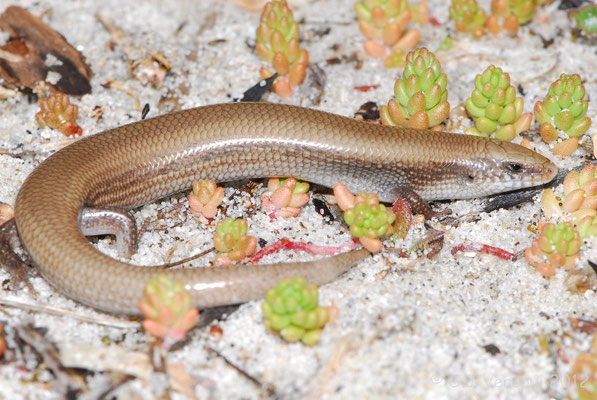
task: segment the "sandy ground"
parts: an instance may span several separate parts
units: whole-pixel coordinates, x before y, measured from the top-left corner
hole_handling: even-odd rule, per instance
[[[432,261],[424,258],[408,268],[394,251],[375,255],[320,291],[322,305],[334,304],[340,310],[338,319],[326,328],[319,344],[312,348],[284,342],[266,331],[261,321],[260,301],[246,304],[220,324],[222,336],[210,334],[207,329],[195,329],[185,345],[169,353],[169,364],[181,363],[193,379],[191,386],[197,398],[318,398],[541,399],[565,397],[570,364],[539,351],[539,336],[570,331],[568,317],[595,319],[596,293],[572,294],[564,287],[565,272],[548,281],[522,260],[509,262],[491,256],[468,253],[453,258],[449,249],[466,241],[484,242],[516,253],[528,247],[534,235],[528,228],[541,218],[538,202],[480,215],[478,220],[446,229],[444,249]],[[50,8],[43,20],[59,32],[86,57],[93,70],[92,94],[73,100],[80,108],[79,121],[85,136],[141,119],[132,97],[101,85],[109,80],[120,80],[150,108],[148,116],[160,115],[159,99],[169,93],[177,98],[183,108],[230,101],[256,83],[261,62],[250,47],[259,16],[226,1],[50,1],[20,0],[18,4],[37,14]],[[474,76],[491,63],[503,67],[524,90],[525,112],[543,97],[550,83],[562,73],[581,73],[591,100],[597,98],[597,57],[593,47],[581,40],[572,43],[566,14],[552,6],[539,12],[533,23],[523,28],[518,37],[486,38],[478,42],[457,34],[453,49],[437,54],[448,77],[449,100],[454,110],[471,93]],[[324,70],[328,79],[318,108],[350,117],[366,101],[386,102],[392,95],[393,82],[401,71],[384,69],[379,60],[365,59],[359,70],[351,60],[332,65],[325,62],[336,52],[348,55],[361,51],[361,40],[351,2],[343,0],[296,1],[294,9],[312,61]],[[39,128],[33,117],[39,106],[23,95],[0,101],[0,146],[12,154],[0,154],[0,201],[12,204],[25,177],[49,154],[67,142],[59,132]],[[47,337],[68,353],[81,353],[94,369],[103,369],[93,356],[105,350],[124,364],[132,361],[115,348],[145,352],[150,339],[138,329],[110,327],[5,307],[0,315],[8,329],[25,321],[47,329]],[[139,223],[147,219],[168,229],[154,229],[143,236],[140,250],[132,262],[147,265],[180,259],[208,248],[214,225],[204,226],[189,214],[184,197],[175,197],[141,208],[135,214]],[[265,213],[258,212],[249,219],[250,233],[271,243],[282,236],[318,244],[340,244],[349,239],[343,224],[326,222],[309,206],[298,218],[271,223]],[[174,66],[161,89],[148,88],[130,78],[122,48],[108,49],[109,35],[95,17],[97,12],[112,20],[129,35],[126,42],[134,47],[164,54]],[[55,399],[51,375],[38,368],[34,358],[25,354],[17,361],[0,365],[0,399]],[[101,315],[60,295],[37,276],[31,280],[39,295],[34,300],[26,290],[11,293],[2,286],[0,298],[33,301],[73,309],[96,317]],[[455,36],[446,1],[430,1],[431,13],[442,25],[422,27],[422,44],[434,51],[447,35]],[[253,199],[235,187],[227,188],[227,216],[244,216]],[[117,398],[153,398],[155,387],[135,379],[116,391]],[[588,336],[572,331],[561,353],[570,359],[588,346]],[[480,209],[479,199],[440,204],[460,216]],[[415,226],[405,241],[387,242],[390,247],[407,248],[426,234],[422,224]],[[597,255],[596,240],[588,240],[582,248],[580,266]],[[286,252],[263,259],[265,263],[286,259],[310,259],[309,255]],[[585,153],[581,151],[558,165],[566,169],[579,163]],[[115,255],[115,245],[108,239],[97,244],[102,251]],[[455,131],[463,132],[471,121],[455,117]],[[99,122],[89,116],[97,105],[105,111]],[[547,146],[535,140],[534,149],[550,157]],[[102,379],[102,373],[87,378],[92,388]],[[380,85],[369,92],[356,91],[355,86]],[[592,103],[588,115],[597,121],[597,107]],[[309,104],[299,94],[287,102]],[[157,220],[158,211],[166,211],[171,220]],[[545,49],[540,36],[555,42]],[[256,380],[249,379],[230,365],[234,364]],[[495,345],[500,351],[491,355],[486,346]],[[14,3],[0,0],[0,11]],[[272,94],[267,101],[281,101]],[[0,282],[8,277],[0,270]]]

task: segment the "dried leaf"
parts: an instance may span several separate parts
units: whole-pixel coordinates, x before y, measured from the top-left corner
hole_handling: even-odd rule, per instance
[[[0,47],[0,76],[3,80],[3,86],[20,89],[26,87],[33,90],[40,82],[45,82],[49,72],[58,73],[61,77],[52,87],[64,93],[74,95],[83,95],[91,92],[91,86],[89,81],[93,74],[90,67],[86,64],[84,56],[69,44],[64,37],[23,8],[16,6],[9,6],[0,17],[0,30],[9,34],[10,38],[6,44]],[[57,59],[52,63],[46,63],[47,57]]]

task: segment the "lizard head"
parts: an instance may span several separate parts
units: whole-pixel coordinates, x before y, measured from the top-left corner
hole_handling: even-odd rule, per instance
[[[496,172],[495,177],[505,183],[504,191],[535,186],[550,182],[557,175],[558,169],[552,161],[540,154],[525,147],[509,142],[494,140],[487,141],[487,153],[493,161]]]
[[[486,140],[484,151],[470,162],[465,162],[460,166],[468,172],[462,175],[463,185],[462,195],[454,198],[459,198],[483,196],[541,185],[549,182],[557,175],[558,169],[552,161],[536,152],[520,145],[496,140]]]

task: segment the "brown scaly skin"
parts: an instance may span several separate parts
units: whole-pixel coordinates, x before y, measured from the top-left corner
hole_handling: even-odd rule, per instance
[[[392,202],[401,188],[410,188],[426,200],[476,197],[549,182],[558,171],[548,159],[521,146],[470,136],[379,126],[332,114],[286,105],[262,103],[235,103],[207,106],[165,115],[120,127],[82,139],[51,156],[32,172],[20,190],[15,205],[17,227],[22,243],[45,278],[67,296],[98,309],[114,313],[135,314],[145,284],[156,272],[156,268],[131,266],[98,252],[81,233],[77,218],[83,206],[132,208],[187,188],[196,180],[207,179],[222,181],[260,177],[293,176],[329,187],[343,181],[352,192],[376,192],[381,201]],[[313,262],[244,267],[167,270],[170,278],[183,280],[191,294],[193,305],[199,308],[244,302],[259,297],[282,278],[301,275],[307,280],[320,285],[331,280],[368,255],[364,249]]]

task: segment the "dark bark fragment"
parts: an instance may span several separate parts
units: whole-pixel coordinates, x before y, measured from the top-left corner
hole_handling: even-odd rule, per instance
[[[33,89],[42,81],[46,81],[48,72],[52,71],[60,74],[61,78],[54,84],[46,83],[57,90],[70,95],[83,95],[91,92],[91,86],[89,80],[92,75],[91,68],[87,65],[83,56],[65,40],[65,38],[26,10],[17,6],[9,6],[0,17],[0,30],[10,35],[9,41],[4,45],[0,47],[0,77],[4,80],[3,85],[10,88],[23,89]],[[49,54],[58,60],[49,67],[45,62]]]

